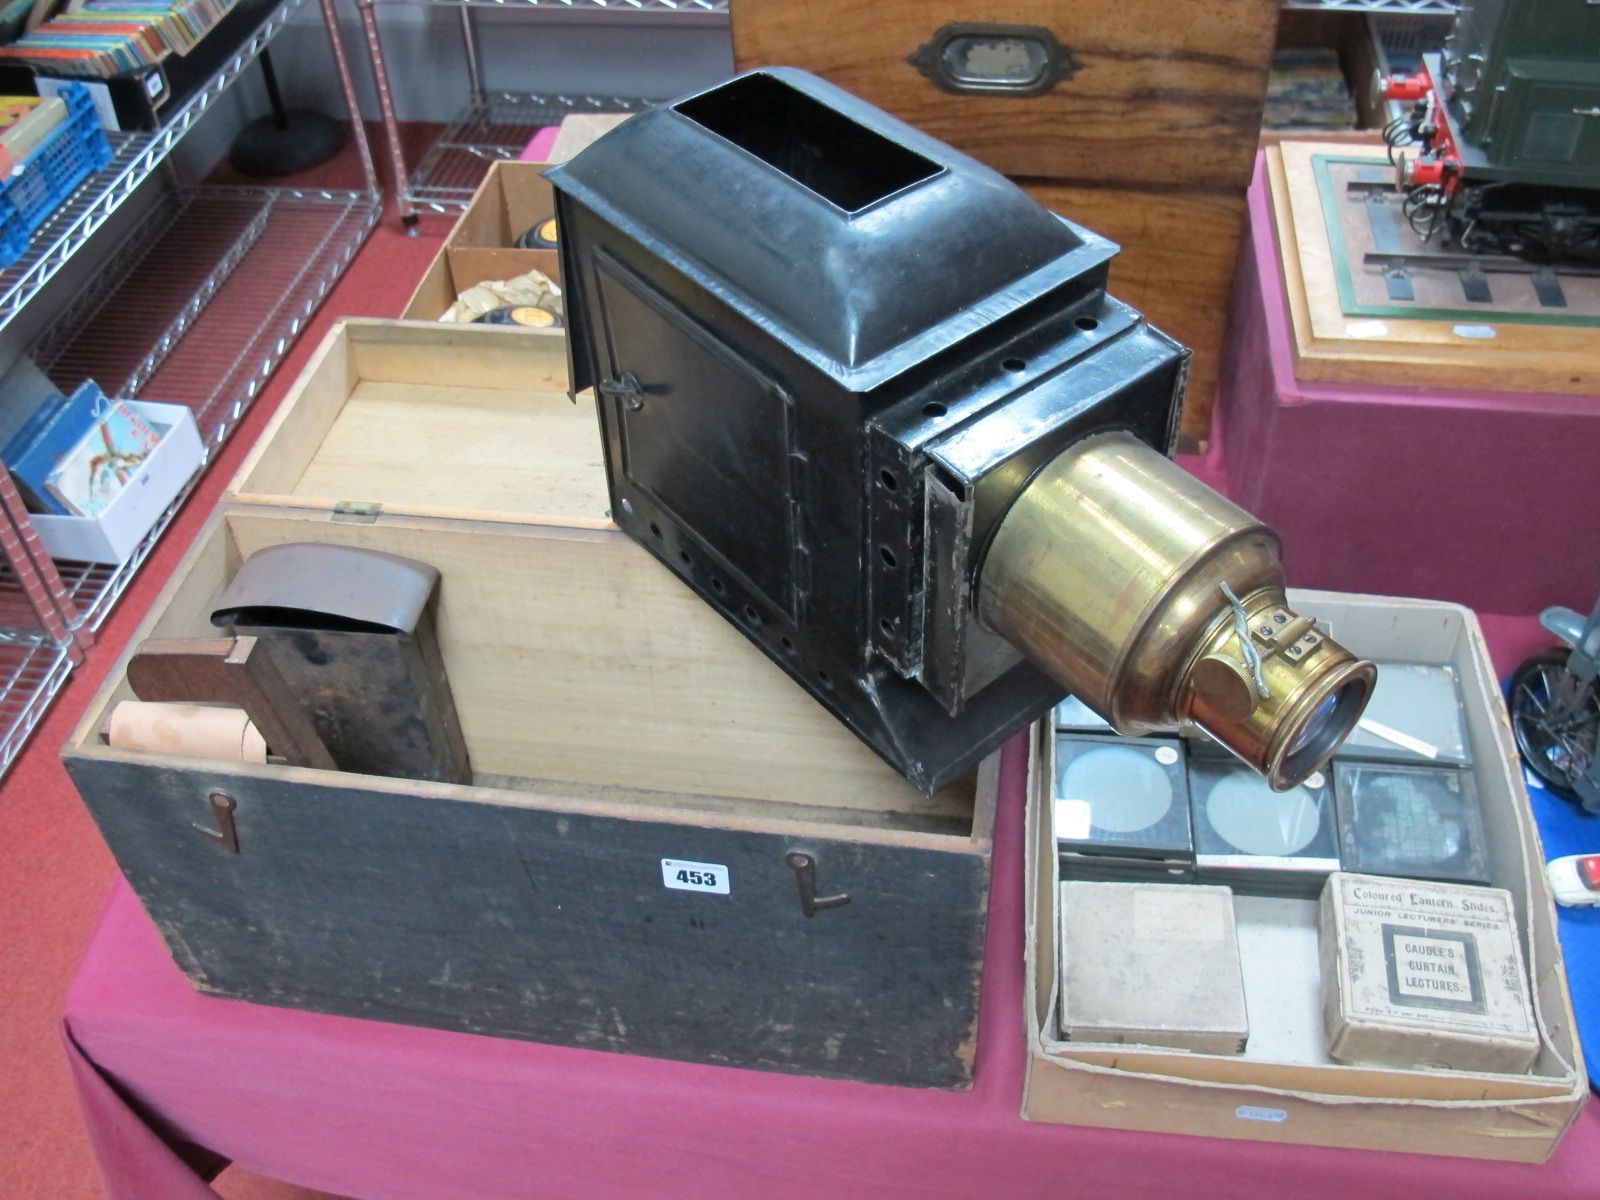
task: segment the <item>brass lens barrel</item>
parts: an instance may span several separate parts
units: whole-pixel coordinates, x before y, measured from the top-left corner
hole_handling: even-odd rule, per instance
[[[1109,433],[1086,438],[1059,454],[1024,488],[995,533],[978,580],[980,620],[1126,734],[1192,721],[1259,771],[1280,791],[1296,785],[1321,766],[1353,728],[1369,697],[1377,672],[1287,607],[1279,540],[1272,530],[1129,434]]]

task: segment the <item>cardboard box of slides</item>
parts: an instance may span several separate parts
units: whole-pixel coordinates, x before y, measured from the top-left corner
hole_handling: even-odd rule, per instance
[[[1218,1054],[1062,1039],[1057,1026],[1058,927],[1075,916],[1061,907],[1052,800],[1056,744],[1052,729],[1036,733],[1029,767],[1025,1020],[1029,1050],[1024,1115],[1033,1120],[1295,1143],[1406,1151],[1518,1161],[1541,1161],[1553,1151],[1588,1095],[1540,846],[1498,685],[1477,620],[1469,610],[1447,603],[1292,590],[1291,605],[1328,623],[1350,650],[1376,659],[1449,663],[1460,681],[1466,726],[1472,744],[1493,883],[1511,892],[1541,1046],[1531,1071],[1519,1074],[1340,1065],[1325,1052],[1316,900],[1234,896],[1250,1040],[1242,1054]]]
[[[464,786],[265,764],[212,762],[102,745],[100,730],[110,706],[131,696],[122,662],[63,751],[71,774],[125,873],[187,975],[206,993],[346,1015],[664,1057],[917,1086],[964,1087],[971,1081],[993,825],[995,762],[932,798],[916,792],[659,563],[613,527],[593,402],[568,400],[563,338],[530,330],[488,340],[454,326],[352,320],[337,327],[314,357],[132,643],[151,637],[214,636],[208,614],[242,559],[267,546],[306,541],[374,549],[425,561],[440,569],[436,632],[475,777]],[[236,798],[237,854],[205,835],[214,790]],[[805,915],[791,853],[812,857],[817,895],[847,894],[850,902]],[[717,872],[717,887],[684,891],[664,879],[664,859]]]

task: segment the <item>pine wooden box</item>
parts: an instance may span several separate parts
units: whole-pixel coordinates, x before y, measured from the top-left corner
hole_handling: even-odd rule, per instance
[[[447,326],[351,320],[330,333],[135,637],[207,635],[212,602],[245,555],[296,539],[367,547],[420,558],[442,569],[437,631],[477,781],[447,786],[273,765],[201,762],[102,746],[98,733],[110,705],[131,695],[117,667],[63,751],[69,771],[122,867],[183,969],[205,993],[319,1011],[687,1060],[918,1086],[963,1087],[971,1081],[993,818],[995,763],[930,799],[912,789],[608,519],[606,481],[592,404],[568,401],[563,339],[531,332],[490,343]],[[727,895],[665,888],[663,858],[720,865]],[[803,915],[792,851],[815,858],[817,894],[848,893],[849,904]],[[214,790],[235,797],[238,854],[201,835]]]
[[[1542,1047],[1530,1074],[1337,1065],[1324,1052],[1315,901],[1235,899],[1251,1039],[1243,1055],[1202,1054],[1148,1046],[1099,1044],[1061,1039],[1057,1020],[1059,923],[1073,918],[1061,905],[1052,800],[1055,762],[1054,730],[1036,729],[1030,757],[1026,874],[1024,1022],[1028,1048],[1023,1116],[1036,1121],[1196,1134],[1217,1137],[1533,1162],[1549,1157],[1589,1097],[1540,845],[1499,686],[1475,615],[1449,603],[1299,590],[1289,596],[1297,611],[1315,614],[1351,650],[1374,659],[1449,662],[1460,679],[1494,881],[1512,893]],[[1530,1177],[1528,1195],[1538,1194],[1537,1180]]]

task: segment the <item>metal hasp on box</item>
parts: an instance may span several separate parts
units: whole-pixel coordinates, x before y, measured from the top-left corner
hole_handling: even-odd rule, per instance
[[[452,783],[472,782],[466,746],[439,647],[434,616],[440,573],[427,563],[377,551],[328,544],[290,542],[258,550],[243,562],[210,615],[213,626],[258,639],[339,771]]]
[[[1002,176],[803,71],[769,68],[634,117],[546,176],[556,188],[573,392],[595,388],[616,520],[917,786],[931,790],[957,777],[1072,690],[1126,733],[1193,719],[1282,787],[1315,770],[1356,721],[1374,672],[1286,608],[1276,535],[1168,461],[1188,353],[1104,291],[1115,244],[1048,212]]]

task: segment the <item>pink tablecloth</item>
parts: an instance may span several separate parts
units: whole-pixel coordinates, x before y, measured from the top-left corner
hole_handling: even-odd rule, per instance
[[[967,1093],[924,1092],[668,1062],[336,1018],[201,997],[178,972],[132,893],[118,886],[67,1000],[65,1026],[84,1109],[112,1200],[207,1200],[215,1195],[187,1163],[206,1164],[209,1150],[256,1172],[345,1195],[389,1200],[514,1197],[811,1200],[1016,1200],[1065,1197],[1278,1199],[1290,1195],[1416,1200],[1418,1195],[1593,1200],[1600,1192],[1600,1109],[1590,1105],[1551,1163],[1534,1167],[1029,1124],[1019,1117],[1023,1048],[1020,1031],[1022,744],[1011,743],[1003,767],[976,1086]]]

